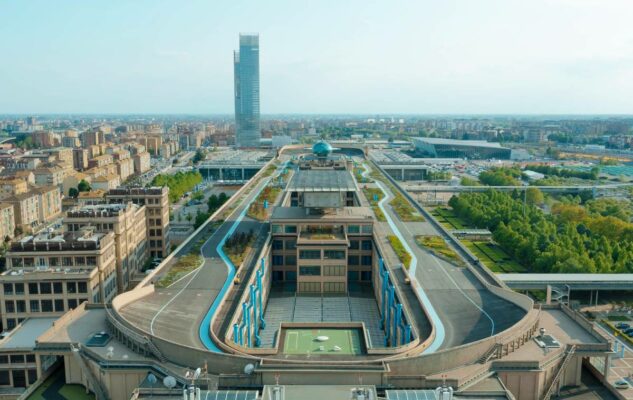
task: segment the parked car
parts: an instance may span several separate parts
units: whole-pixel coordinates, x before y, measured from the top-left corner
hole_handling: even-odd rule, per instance
[[[625,390],[630,388],[630,384],[625,380],[623,379],[617,380],[619,381],[614,382],[614,387],[618,389]]]
[[[631,328],[630,324],[622,322],[616,324],[616,328],[621,330],[625,330]]]

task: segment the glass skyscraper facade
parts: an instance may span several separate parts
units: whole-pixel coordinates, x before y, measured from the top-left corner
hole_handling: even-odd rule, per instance
[[[234,52],[234,77],[235,99],[236,143],[237,147],[258,147],[260,144],[261,133],[260,126],[260,95],[259,72],[259,38],[257,34],[240,34],[240,42],[239,51]]]

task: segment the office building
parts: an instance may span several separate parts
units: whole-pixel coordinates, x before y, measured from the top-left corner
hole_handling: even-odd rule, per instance
[[[235,106],[236,141],[237,147],[258,147],[261,136],[260,121],[260,94],[259,71],[259,35],[249,35],[240,34],[240,42],[239,51],[234,52],[234,84]]]

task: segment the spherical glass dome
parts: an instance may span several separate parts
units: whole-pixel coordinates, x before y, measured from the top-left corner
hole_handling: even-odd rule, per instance
[[[324,141],[320,141],[316,143],[315,143],[312,148],[313,154],[317,156],[318,157],[328,157],[332,152],[332,146],[328,143]]]

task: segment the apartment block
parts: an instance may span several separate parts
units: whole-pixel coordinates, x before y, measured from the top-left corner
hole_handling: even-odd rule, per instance
[[[0,308],[3,329],[11,330],[27,318],[39,316],[46,317],[60,316],[70,309],[76,308],[81,302],[100,303],[108,303],[117,293],[116,258],[114,232],[97,233],[91,228],[86,228],[78,232],[46,232],[11,243],[7,256],[7,270],[0,275]]]
[[[133,274],[140,271],[148,256],[148,251],[146,217],[146,206],[134,204],[130,202],[125,204],[109,204],[89,205],[67,212],[63,222],[67,232],[77,232],[88,226],[93,227],[97,233],[113,232],[114,236],[116,256],[117,280],[119,293],[126,290]]]
[[[147,152],[142,152],[133,155],[134,169],[135,174],[141,174],[148,171],[151,167],[150,160],[150,154]]]
[[[107,203],[125,203],[130,202],[140,205],[145,205],[147,209],[146,214],[146,225],[148,230],[149,252],[151,258],[162,258],[167,256],[170,251],[170,242],[169,229],[170,225],[169,216],[169,187],[153,187],[151,188],[121,188],[110,190],[106,196]]]
[[[6,238],[13,238],[15,229],[15,221],[14,208],[12,204],[4,203],[0,203],[0,240],[4,240]]]
[[[77,170],[83,171],[85,169],[89,168],[88,159],[89,151],[85,149],[81,148],[73,148],[73,167]]]
[[[46,186],[33,189],[33,192],[37,195],[38,201],[38,216],[41,223],[49,222],[60,215],[61,211],[61,193],[59,188],[55,186]]]

